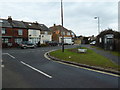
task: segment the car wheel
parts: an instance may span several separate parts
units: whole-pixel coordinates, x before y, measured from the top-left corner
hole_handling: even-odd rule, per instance
[[[33,48],[31,49],[37,48],[35,46],[30,48]]]
[[[28,48],[24,46],[23,49],[24,49]]]

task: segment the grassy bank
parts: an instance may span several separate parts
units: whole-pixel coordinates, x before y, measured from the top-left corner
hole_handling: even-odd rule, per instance
[[[63,60],[75,62],[83,64],[91,65],[92,66],[96,66],[108,69],[112,69],[117,70],[119,69],[120,71],[120,66],[118,69],[118,65],[115,64],[108,59],[96,53],[90,49],[87,48],[87,53],[79,53],[77,52],[77,48],[73,49],[65,49],[64,53],[62,52],[61,51],[61,50],[54,51],[50,53],[50,55]]]
[[[120,52],[114,51],[107,51],[108,52],[116,56],[120,56]],[[99,47],[93,46],[91,46],[91,48],[95,48],[99,50],[103,50],[106,51],[106,50],[103,49]]]

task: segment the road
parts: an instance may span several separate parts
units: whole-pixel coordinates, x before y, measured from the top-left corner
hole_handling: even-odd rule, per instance
[[[59,46],[55,46],[57,47],[43,47],[32,49],[3,49],[3,53],[2,58],[4,62],[4,66],[2,70],[3,79],[2,82],[3,82],[2,84],[3,88],[118,88],[118,77],[107,74],[97,72],[76,67],[69,65],[59,63],[45,58],[44,55],[47,51],[55,49],[60,49],[61,47]],[[66,46],[65,48],[77,47],[73,45],[74,46]]]

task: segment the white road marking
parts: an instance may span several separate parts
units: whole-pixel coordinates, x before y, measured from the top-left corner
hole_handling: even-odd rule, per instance
[[[9,54],[7,53],[2,53],[2,55]]]
[[[0,66],[3,68],[6,66],[2,65]]]
[[[15,59],[15,57],[8,53],[1,53],[4,55],[8,55],[14,59]]]
[[[44,75],[49,78],[51,78],[53,77],[49,75],[33,67],[27,64],[22,61],[20,61],[21,63],[30,68]]]
[[[44,56],[46,59],[51,60],[48,56],[47,58],[47,53],[45,53]]]
[[[2,68],[4,68],[4,65],[2,64],[3,62],[2,58],[0,63]]]

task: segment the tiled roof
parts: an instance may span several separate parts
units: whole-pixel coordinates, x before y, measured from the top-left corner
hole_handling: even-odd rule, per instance
[[[22,21],[18,21],[12,20],[11,24],[13,28],[27,28],[23,22]]]
[[[27,22],[23,22],[26,26],[28,29],[34,29],[46,31],[49,31],[48,27],[43,24],[35,23]]]
[[[43,24],[40,24],[36,22],[35,23],[31,22],[26,22],[14,20],[10,21],[7,19],[0,19],[0,23],[2,23],[2,27],[6,27],[15,28],[20,28],[33,29],[41,30],[46,31],[50,31],[48,27]]]
[[[41,29],[37,23],[27,22],[23,22],[28,29],[34,29],[41,30]]]
[[[60,25],[57,25],[53,26],[49,28],[51,31],[54,30],[62,30],[62,26]],[[64,26],[63,29],[65,31],[71,32],[73,31],[66,29]]]
[[[10,27],[11,28],[12,27],[8,21],[9,20],[1,19],[0,20],[1,25],[2,23],[2,27]]]
[[[43,24],[39,24],[40,28],[45,31],[50,31],[48,27]]]
[[[60,25],[55,25],[49,28],[51,30],[49,31],[55,32],[53,31],[60,30],[61,31],[62,30],[62,26]],[[69,30],[64,27],[63,26],[63,30],[69,32],[73,33],[76,37],[76,34],[71,30]]]
[[[49,28],[51,30],[62,30],[62,26],[60,25],[56,25]],[[69,31],[69,30],[63,27],[64,32],[65,31]]]

